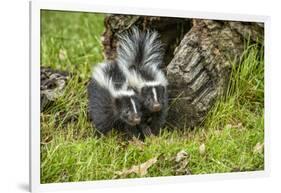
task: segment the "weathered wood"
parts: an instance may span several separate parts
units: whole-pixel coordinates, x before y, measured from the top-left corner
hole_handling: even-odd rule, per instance
[[[235,59],[239,59],[243,52],[246,39],[251,38],[252,41],[263,42],[263,27],[252,23],[234,22],[207,20],[197,20],[195,19],[191,30],[186,34],[177,48],[173,59],[167,67],[167,76],[169,80],[169,95],[173,102],[170,107],[168,124],[180,127],[192,127],[201,123],[219,95],[220,97],[224,92],[228,82],[232,65],[231,64]]]
[[[54,101],[60,96],[63,94],[63,90],[66,85],[67,79],[69,78],[70,74],[66,72],[50,69],[52,68],[41,67],[40,70],[40,106],[41,112],[44,111],[47,106]]]
[[[202,122],[218,97],[223,94],[228,83],[231,69],[231,62],[235,59],[239,59],[243,51],[247,41],[257,42],[263,44],[263,24],[259,23],[224,21],[193,19],[185,19],[158,17],[136,16],[110,15],[105,20],[105,25],[106,29],[103,42],[105,57],[110,60],[115,58],[116,36],[133,25],[137,26],[141,29],[156,29],[160,33],[162,41],[166,44],[166,58],[163,66],[167,73],[167,77],[169,81],[169,88],[170,108],[167,122],[169,126],[181,127],[192,127],[196,126]]]

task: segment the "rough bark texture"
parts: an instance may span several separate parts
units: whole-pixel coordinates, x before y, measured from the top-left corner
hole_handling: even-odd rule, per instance
[[[104,53],[106,59],[114,59],[116,56],[116,50],[117,36],[132,26],[136,26],[142,30],[149,29],[157,30],[161,35],[161,39],[165,46],[166,51],[165,56],[163,67],[167,66],[172,59],[174,50],[180,42],[183,37],[186,33],[191,27],[191,20],[182,18],[175,18],[147,16],[141,16],[119,15],[110,15],[105,18],[105,31],[103,35],[103,39]]]
[[[232,22],[228,22],[209,20],[193,20],[193,27],[184,37],[174,53],[174,58],[167,67],[167,76],[169,80],[169,96],[172,101],[169,113],[169,118],[168,123],[178,127],[192,127],[201,123],[219,95],[220,97],[224,92],[228,82],[232,66],[231,64],[235,59],[239,59],[243,52],[246,38],[251,38],[251,41],[263,42],[263,28],[259,25],[252,23]]]
[[[69,73],[50,69],[51,68],[41,67],[40,72],[40,79],[41,77],[40,84],[40,106],[41,112],[45,110],[46,107],[54,101],[60,96],[62,95],[63,91],[63,90],[70,75]]]
[[[263,44],[263,24],[257,23],[226,21],[205,20],[197,19],[185,19],[141,16],[131,16],[111,15],[106,18],[105,22],[106,30],[104,34],[104,49],[106,59],[115,59],[116,36],[133,25],[135,25],[143,29],[156,29],[161,35],[162,40],[166,45],[166,57],[163,65],[169,81],[169,88],[170,108],[167,122],[169,126],[181,127],[194,127],[201,123],[217,98],[223,94],[228,82],[231,69],[231,62],[235,59],[239,59],[244,49],[245,44],[247,40]]]

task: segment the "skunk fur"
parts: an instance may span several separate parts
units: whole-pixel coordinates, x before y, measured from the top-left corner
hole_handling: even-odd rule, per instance
[[[139,137],[141,134],[136,127],[137,124],[139,124],[141,119],[140,104],[134,90],[128,88],[128,82],[126,78],[122,72],[117,65],[113,63],[108,62],[99,64],[93,71],[92,79],[88,86],[89,108],[89,113],[92,121],[95,127],[101,134],[105,134],[113,128],[125,131],[130,137],[134,136]]]
[[[161,127],[164,125],[167,113],[168,106],[167,89],[168,82],[164,74],[160,68],[163,62],[163,55],[164,51],[163,46],[159,38],[159,33],[151,31],[140,32],[137,28],[133,27],[131,31],[123,33],[119,38],[119,44],[117,48],[117,63],[128,79],[129,86],[136,90],[140,98],[142,105],[143,118],[139,127],[145,134],[149,134],[149,127],[154,134],[158,134]]]

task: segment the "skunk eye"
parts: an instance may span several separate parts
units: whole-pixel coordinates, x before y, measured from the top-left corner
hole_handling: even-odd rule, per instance
[[[130,110],[128,107],[125,111],[126,114],[129,114]]]

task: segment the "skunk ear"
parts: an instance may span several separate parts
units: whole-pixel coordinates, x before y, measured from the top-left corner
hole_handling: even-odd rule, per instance
[[[145,87],[141,87],[140,92],[140,94],[144,93]]]
[[[167,90],[166,89],[164,86],[160,85],[161,86],[158,86],[159,91],[163,93]]]
[[[142,87],[140,92],[142,93],[140,94],[147,94],[148,90],[148,87],[146,86],[144,86]]]

